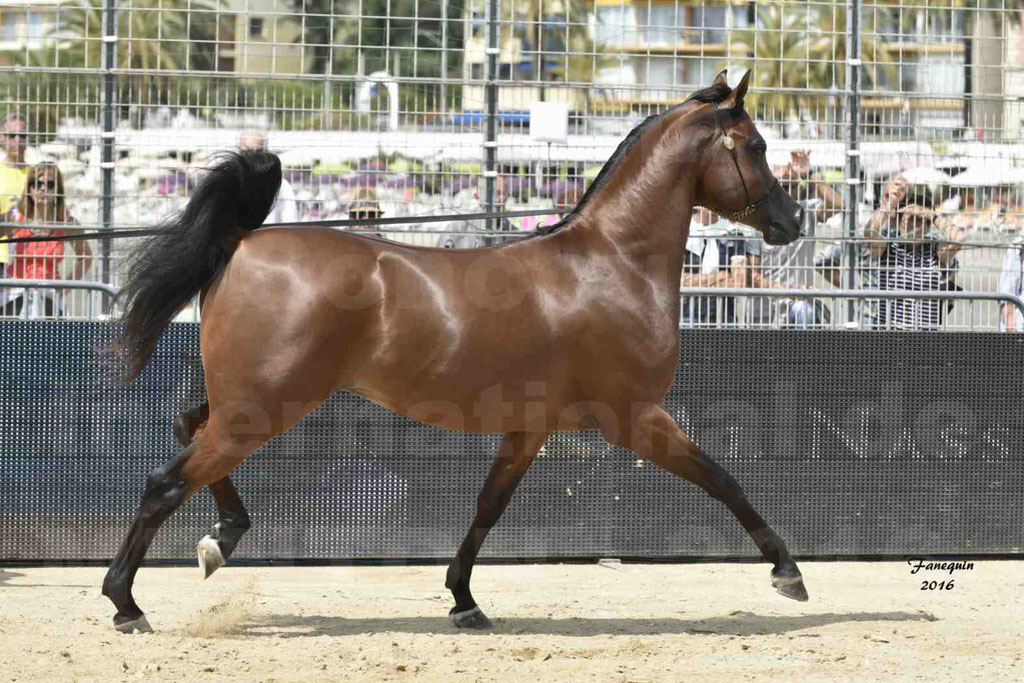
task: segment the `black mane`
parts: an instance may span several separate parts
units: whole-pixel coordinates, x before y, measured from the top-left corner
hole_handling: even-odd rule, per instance
[[[634,128],[618,146],[572,211],[564,216],[556,223],[536,229],[530,236],[546,235],[557,231],[569,224],[594,195],[607,182],[615,167],[640,138],[653,122],[691,101],[706,103],[722,103],[733,90],[725,83],[717,83],[692,93],[683,103],[674,106],[658,114],[652,114]]]

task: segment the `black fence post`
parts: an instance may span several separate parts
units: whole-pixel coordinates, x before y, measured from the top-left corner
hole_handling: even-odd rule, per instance
[[[117,0],[104,0],[103,7],[102,55],[101,59],[102,77],[102,104],[101,117],[102,121],[101,144],[101,190],[99,200],[99,214],[103,231],[111,231],[113,224],[115,146],[115,114],[116,80],[113,70],[117,67]],[[112,284],[111,261],[111,239],[105,238],[100,240],[102,283]],[[104,313],[109,312],[109,302],[104,304]]]

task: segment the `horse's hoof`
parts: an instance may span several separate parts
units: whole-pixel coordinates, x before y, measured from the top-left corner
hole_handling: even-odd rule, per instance
[[[453,607],[449,614],[449,618],[454,625],[459,628],[467,628],[479,630],[485,630],[492,629],[493,625],[482,611],[478,605],[471,609],[457,613]]]
[[[226,561],[216,540],[208,535],[201,539],[197,545],[197,549],[198,563],[200,568],[204,573],[204,579],[209,577],[212,573],[224,565]]]
[[[808,601],[809,597],[799,572],[791,576],[787,576],[777,575],[773,570],[771,578],[772,585],[778,593],[784,596],[801,602]]]
[[[143,615],[136,618],[119,622],[119,616],[114,616],[114,628],[118,631],[122,633],[130,634],[136,631],[140,633],[153,633],[153,630],[145,616]]]

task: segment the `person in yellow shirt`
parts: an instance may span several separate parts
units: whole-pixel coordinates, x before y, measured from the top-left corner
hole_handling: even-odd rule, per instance
[[[16,208],[25,190],[28,167],[25,162],[25,151],[28,143],[27,122],[23,116],[17,113],[12,113],[4,117],[0,130],[5,156],[0,166],[0,218],[6,220],[11,211]],[[0,264],[5,265],[9,260],[9,250],[7,244],[0,244]],[[7,228],[0,228],[0,236],[7,237],[12,230]]]

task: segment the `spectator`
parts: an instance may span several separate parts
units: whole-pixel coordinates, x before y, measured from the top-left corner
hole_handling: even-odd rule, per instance
[[[811,289],[814,285],[815,259],[815,240],[818,224],[825,202],[820,197],[813,197],[793,179],[805,175],[809,165],[809,152],[794,151],[789,165],[774,170],[783,189],[790,193],[805,210],[800,239],[785,245],[768,245],[760,238],[746,242],[746,254],[751,273],[751,286],[755,288]],[[830,312],[822,302],[804,298],[789,297],[785,298],[754,297],[749,300],[750,312],[747,317],[754,326],[764,326],[773,322],[782,326],[797,325],[802,326],[827,324],[830,320]],[[841,208],[837,194],[829,186],[815,185],[827,196],[835,195],[836,208]]]
[[[57,228],[41,226],[73,226],[78,224],[69,214],[66,205],[63,177],[58,167],[53,162],[45,162],[34,167],[28,172],[24,193],[18,207],[6,215],[10,222],[41,225],[15,229],[11,235],[15,238],[41,236],[59,237],[83,232],[76,228]],[[52,241],[19,243],[15,245],[8,275],[15,279],[38,279],[53,280],[59,278],[59,267],[64,257],[66,245],[70,245],[77,257],[72,267],[71,279],[81,279],[91,263],[91,251],[86,240]],[[2,314],[19,316],[27,304],[29,317],[53,317],[60,312],[54,290],[27,289],[11,291],[10,299],[4,306]]]
[[[680,284],[682,291],[680,315],[680,325],[686,327],[736,323],[735,300],[732,296],[715,297],[701,296],[688,296],[684,290],[688,287],[744,287],[747,283],[747,270],[743,242],[710,236],[696,237],[687,240]],[[701,206],[695,215],[693,223],[709,231],[732,226],[726,219],[716,219],[713,213]]]
[[[295,191],[289,182],[282,177],[281,184],[274,204],[264,222],[269,224],[280,223],[298,223],[300,219]],[[246,131],[240,135],[238,145],[241,150],[247,150],[262,151],[266,150],[267,142],[266,136],[258,131]]]
[[[790,162],[783,166],[772,169],[783,190],[804,206],[806,202],[814,207],[815,218],[819,221],[823,221],[842,211],[843,204],[841,195],[818,174],[812,174],[810,170],[810,150],[792,150]],[[818,200],[812,204],[812,200]]]
[[[507,218],[502,217],[495,219],[458,220],[447,223],[443,229],[447,233],[478,233],[476,234],[442,234],[437,243],[437,247],[462,249],[493,245],[502,242],[500,238],[479,234],[490,230],[489,226],[497,223],[497,232],[513,232],[513,227]],[[502,211],[508,198],[505,182],[503,176],[496,176],[494,186],[495,197],[494,206],[494,211]],[[485,184],[481,181],[477,191],[474,195],[472,212],[484,212],[489,211],[483,198]]]
[[[4,161],[0,166],[0,215],[6,215],[16,208],[24,193],[28,168],[25,162],[25,154],[28,142],[26,119],[19,113],[11,113],[5,116],[1,125],[5,155]],[[0,247],[0,271],[9,260],[9,246],[3,243]]]
[[[377,200],[376,192],[373,188],[365,187],[357,190],[348,208],[348,218],[352,220],[364,220],[382,217],[383,213]],[[360,229],[370,229],[378,226],[368,225],[354,225],[353,228]],[[374,234],[378,237],[384,237],[379,232]]]
[[[560,191],[555,202],[555,208],[569,210],[573,209],[579,202],[583,195],[583,190],[579,185],[574,183]],[[554,214],[542,218],[535,227],[540,228],[554,225],[564,218],[564,214]]]
[[[896,239],[867,242],[867,247],[879,261],[879,288],[883,290],[940,291],[950,289],[958,264],[956,258],[965,231],[937,221],[934,210],[927,206],[918,204],[907,204],[896,212],[880,211],[896,216]],[[937,299],[899,299],[882,301],[876,326],[903,329],[938,330],[947,308],[944,301]],[[868,237],[875,236],[869,226]],[[881,220],[892,220],[887,216]]]
[[[1013,295],[1020,297],[1024,296],[1022,271],[1024,271],[1024,234],[1016,240],[1014,245],[1006,250],[1004,257],[998,285],[998,292]],[[999,309],[999,330],[1007,332],[1024,332],[1024,316],[1017,306],[1001,301]]]
[[[976,230],[984,229],[1014,234],[1018,233],[1024,226],[1024,213],[1016,201],[1014,188],[1005,186],[993,188],[989,206],[977,215],[972,227]]]
[[[898,231],[898,211],[908,204],[932,206],[932,195],[924,186],[912,186],[901,176],[894,176],[884,184],[881,194],[879,210],[874,213],[858,237],[878,240],[883,245],[896,238]],[[856,261],[855,270],[857,280],[854,286],[858,289],[867,290],[881,289],[879,252],[869,247],[869,243],[861,241],[849,245]],[[833,243],[815,255],[814,266],[833,285],[841,288],[845,286],[841,273],[843,251],[840,245]],[[872,328],[884,326],[880,311],[881,302],[877,299],[857,301],[859,323],[862,328]]]

